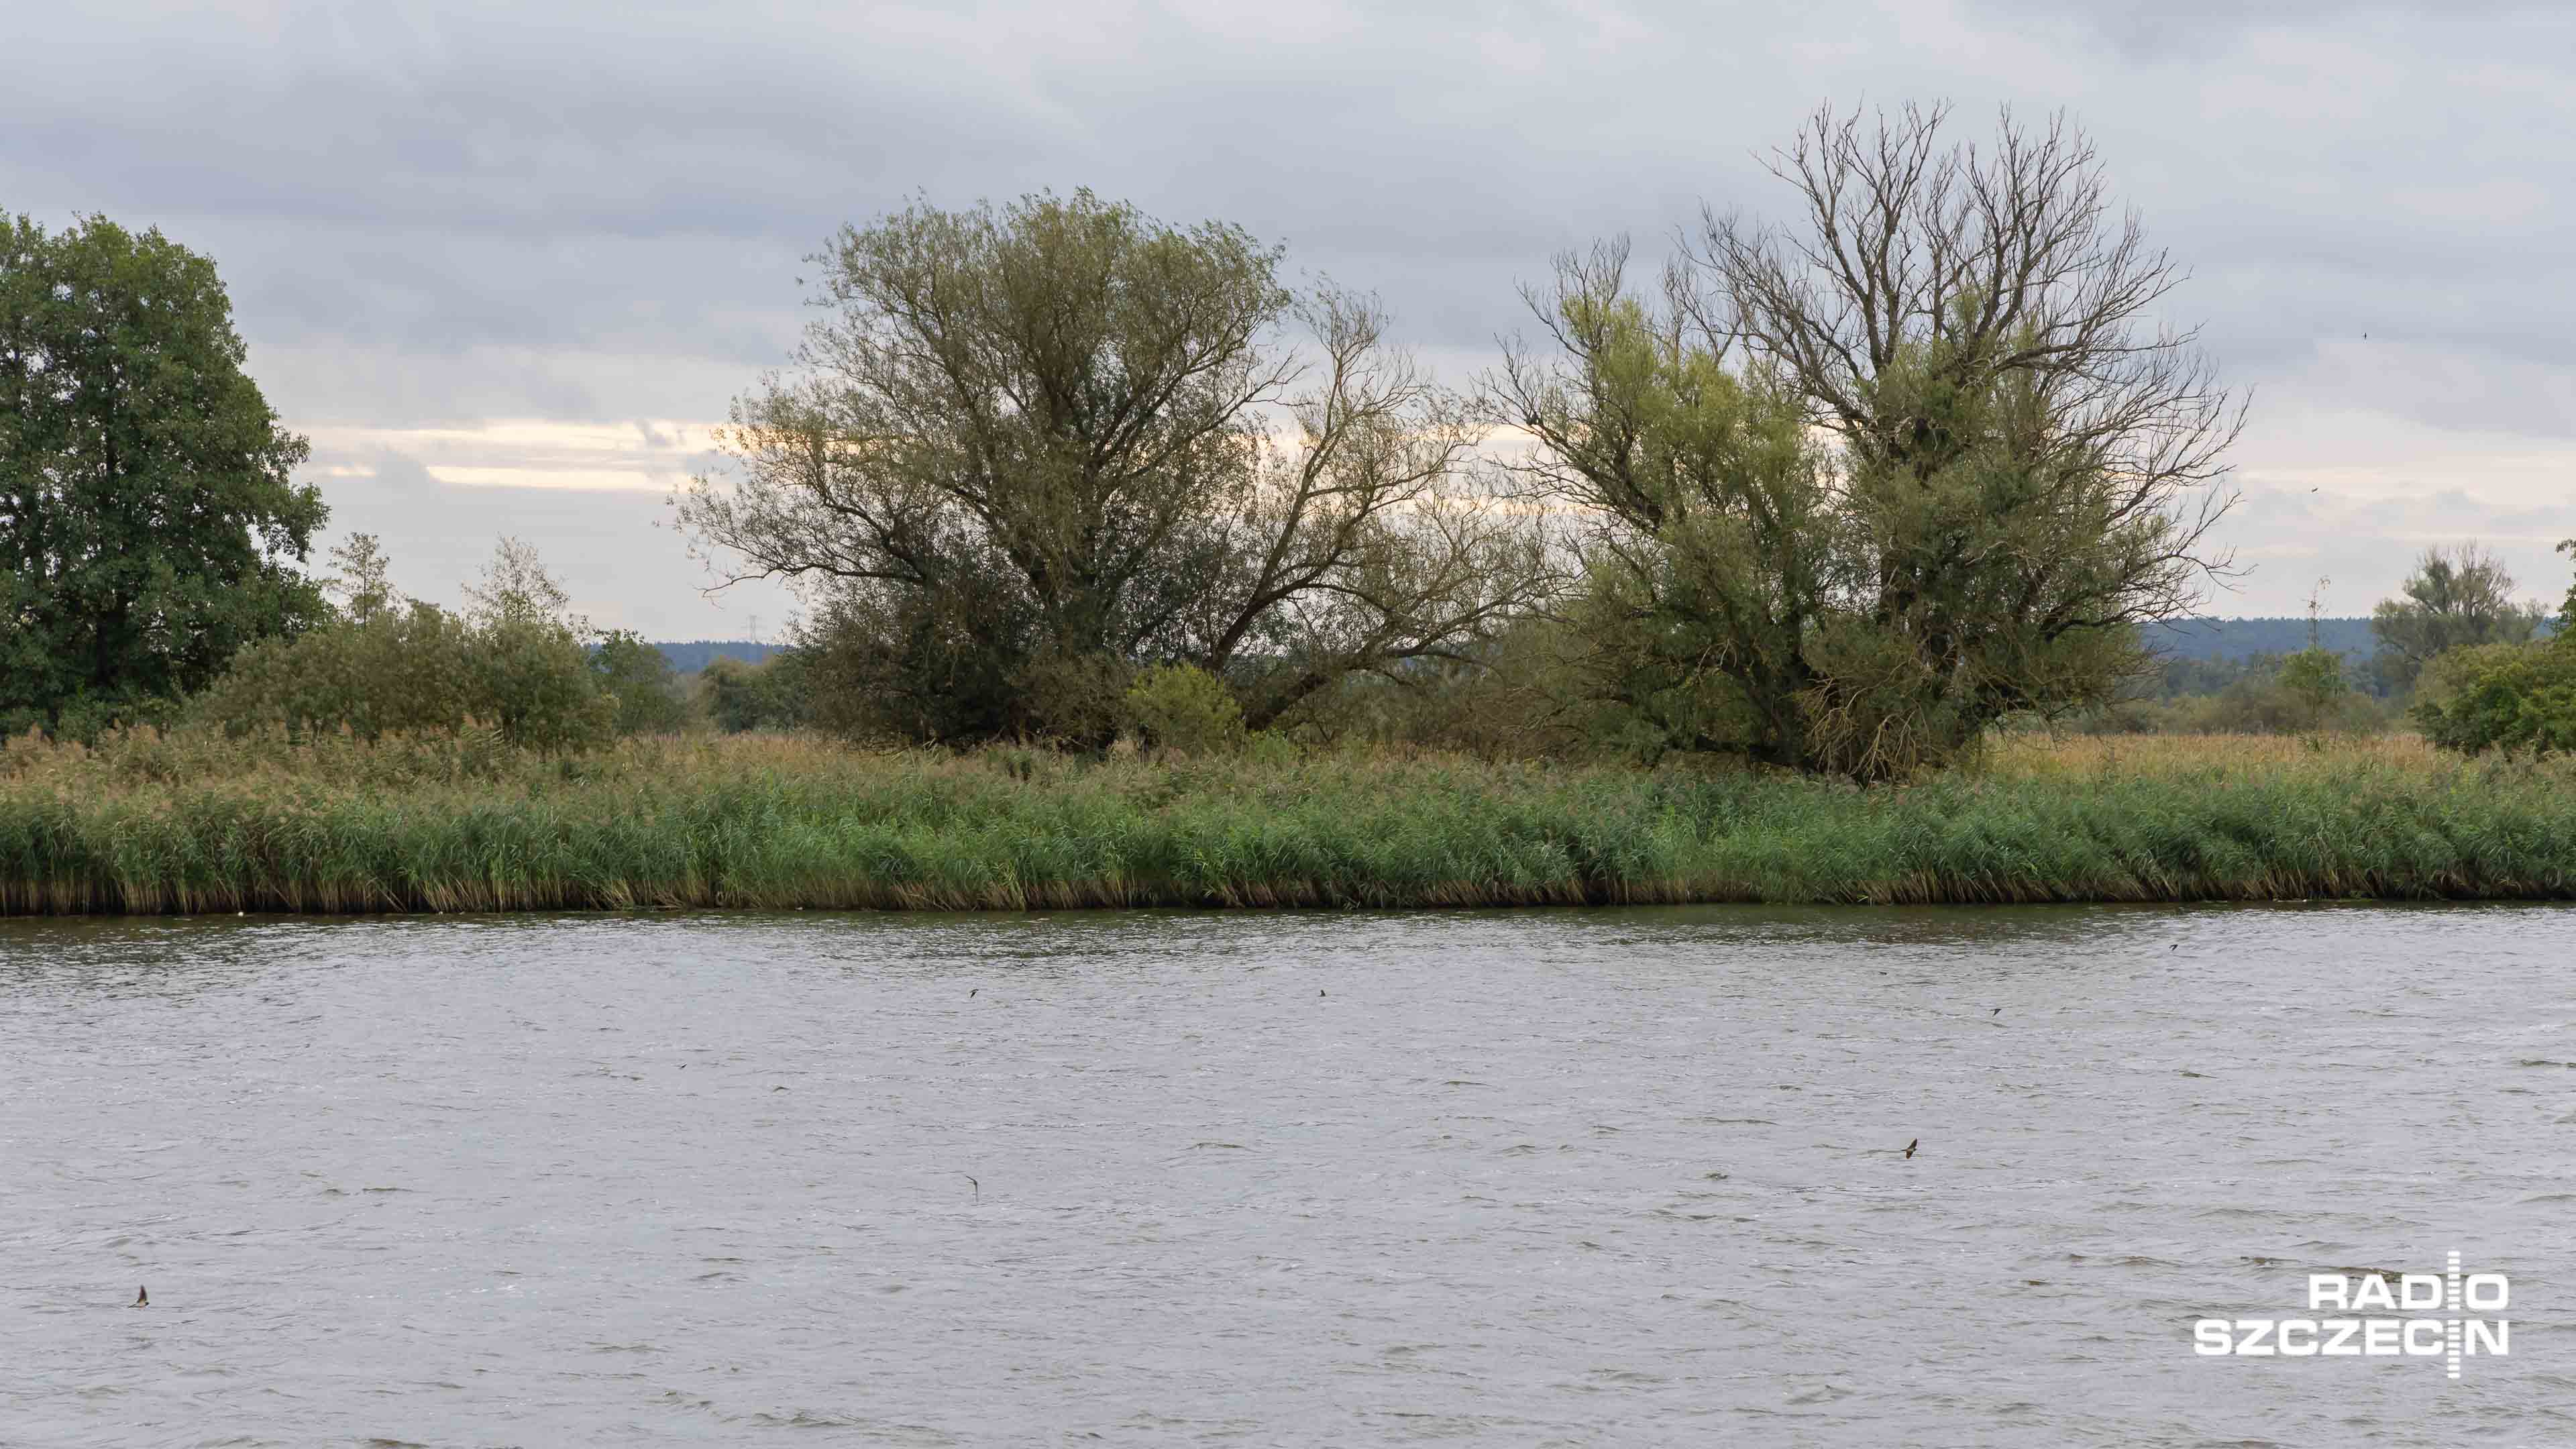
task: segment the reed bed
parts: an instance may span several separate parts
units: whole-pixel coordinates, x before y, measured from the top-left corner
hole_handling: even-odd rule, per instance
[[[0,748],[0,914],[481,911],[711,907],[847,909],[1061,909],[1092,906],[1397,907],[1713,902],[1908,903],[2576,898],[2576,769],[2562,763],[2459,762],[2405,740],[2312,744],[2231,737],[2003,741],[1972,767],[1908,786],[1872,789],[1745,772],[1494,763],[1400,755],[1329,755],[1291,763],[1091,761],[1025,751],[860,753],[798,736],[634,742],[581,759],[531,758],[480,734],[374,743],[141,734],[88,750],[21,739]]]

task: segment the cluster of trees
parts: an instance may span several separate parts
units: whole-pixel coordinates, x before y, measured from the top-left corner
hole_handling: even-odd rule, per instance
[[[2446,743],[2468,738],[2442,723],[2471,661],[2524,668],[2557,658],[2539,645],[2566,635],[2564,610],[2517,596],[2517,583],[2499,559],[2473,542],[2425,550],[2395,597],[2382,601],[2366,620],[2308,620],[2306,648],[2280,647],[2302,627],[2296,620],[2229,621],[2227,630],[2273,646],[2230,658],[2167,652],[2156,672],[2134,680],[2122,697],[2079,722],[2095,732],[2245,732],[2374,731],[2409,722]]]
[[[1797,209],[1785,226],[1709,210],[1652,277],[1616,238],[1558,258],[1551,281],[1524,293],[1537,329],[1471,390],[1445,389],[1398,347],[1377,299],[1327,283],[1291,284],[1282,251],[1224,223],[1176,226],[1086,192],[950,211],[923,203],[841,232],[818,264],[821,308],[792,369],[737,401],[725,439],[737,467],[675,498],[693,547],[727,579],[786,578],[808,610],[785,656],[708,667],[701,698],[721,729],[810,725],[867,737],[959,743],[1009,738],[1096,747],[1129,730],[1176,749],[1245,749],[1282,735],[1425,734],[1494,751],[1717,752],[1798,770],[1880,780],[1950,760],[2003,719],[2098,714],[2151,665],[2140,628],[2183,612],[2230,560],[2208,540],[2230,503],[2224,458],[2244,415],[2187,332],[2160,322],[2182,273],[2108,197],[2093,147],[2060,119],[1957,143],[1944,110],[1815,115],[1771,163]],[[344,554],[335,607],[299,572],[322,504],[286,477],[303,452],[248,384],[213,270],[181,249],[92,220],[56,239],[20,219],[0,271],[0,377],[20,419],[1,441],[0,547],[15,565],[0,723],[64,728],[147,713],[185,694],[225,723],[388,730],[482,719],[543,748],[672,724],[676,698],[643,641],[586,631],[532,561],[507,547],[468,610],[394,598],[372,545]],[[2425,571],[2379,622],[2393,662],[2487,720],[2533,668],[2486,600],[2496,572],[2465,555]],[[2318,709],[2345,690],[2341,659],[2315,648],[2285,659],[2279,682]]]
[[[2509,604],[2513,580],[2474,549],[2464,548],[2437,572],[2433,555],[2407,589],[2408,600],[2394,607],[2383,603],[2375,625],[2398,619],[2401,638],[2414,641],[2421,652],[2413,720],[2435,744],[2468,752],[2550,753],[2576,751],[2576,584],[2572,584],[2554,617],[2555,631],[2542,641],[2531,638],[2543,612],[2540,606]],[[2558,551],[2576,556],[2576,538],[2560,541]]]
[[[1033,735],[1094,744],[1116,729],[1140,670],[1187,666],[1223,684],[1250,732],[1318,723],[1376,693],[1529,661],[1556,715],[1637,751],[1717,750],[1784,767],[1878,779],[1950,758],[2005,715],[2097,706],[2141,663],[2135,625],[2180,611],[2226,560],[2203,545],[2227,503],[2222,456],[2242,418],[2187,334],[2152,321],[2180,274],[2107,199],[2093,148],[2070,126],[2003,124],[1989,147],[1948,143],[1939,109],[1875,119],[1819,112],[1775,163],[1804,213],[1789,229],[1711,213],[1654,287],[1632,286],[1623,242],[1558,259],[1554,284],[1527,294],[1545,341],[1520,344],[1474,394],[1448,393],[1389,345],[1373,298],[1280,282],[1280,256],[1231,226],[1172,227],[1084,193],[948,213],[923,204],[838,237],[799,370],[739,402],[730,436],[740,478],[701,481],[679,500],[686,527],[732,577],[787,577],[812,607],[800,639],[820,720],[838,728],[942,741]],[[1478,447],[1496,430],[1526,446]]]
[[[676,732],[691,718],[673,669],[660,650],[630,631],[600,631],[570,611],[568,595],[528,545],[503,537],[479,584],[468,587],[466,608],[456,612],[394,592],[386,557],[374,536],[358,533],[331,555],[343,573],[322,583],[338,605],[325,620],[296,634],[262,640],[242,650],[222,676],[188,703],[189,716],[236,731],[275,726],[291,734],[345,730],[363,737],[488,726],[512,743],[543,750],[584,750],[621,735]]]
[[[526,546],[508,538],[462,612],[395,594],[377,540],[360,534],[335,553],[337,579],[302,568],[328,512],[316,489],[290,478],[310,449],[283,426],[242,367],[246,354],[213,264],[153,231],[137,234],[96,216],[55,235],[22,216],[0,219],[0,693],[0,733],[36,728],[81,738],[115,724],[195,719],[234,728],[349,729],[364,735],[484,723],[533,748],[580,748],[617,734],[679,728],[686,707],[662,653],[632,633],[595,630],[569,612],[564,592]]]

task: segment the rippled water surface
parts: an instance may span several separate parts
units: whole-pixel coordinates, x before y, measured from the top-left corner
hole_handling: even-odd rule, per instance
[[[737,1444],[2552,1444],[2576,1441],[2576,913],[2564,908],[1717,910],[1414,915],[754,916],[0,923],[0,1444]],[[2296,1314],[2311,1270],[2439,1271],[2445,1249],[2512,1278],[2511,1351],[2446,1380],[2439,1360],[2211,1359],[2192,1353],[2193,1319]]]

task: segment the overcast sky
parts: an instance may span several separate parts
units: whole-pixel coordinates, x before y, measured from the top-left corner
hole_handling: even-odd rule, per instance
[[[2505,556],[2531,595],[2558,596],[2568,576],[2549,544],[2576,531],[2576,29],[2565,4],[1968,0],[1954,4],[1131,4],[473,3],[124,3],[0,6],[0,207],[57,227],[93,210],[210,253],[230,286],[253,374],[291,427],[309,435],[333,527],[381,534],[406,591],[450,601],[504,532],[534,541],[594,619],[676,639],[777,634],[791,607],[775,588],[708,597],[662,502],[670,483],[706,466],[707,429],[763,370],[784,363],[804,321],[801,260],[835,229],[924,195],[940,206],[1085,186],[1177,222],[1222,217],[1289,247],[1291,267],[1382,294],[1406,342],[1463,385],[1521,319],[1514,289],[1558,249],[1624,230],[1652,257],[1703,202],[1786,218],[1789,198],[1754,162],[1819,103],[1955,102],[1962,136],[1981,132],[1994,105],[2068,110],[2096,137],[2114,189],[2194,274],[2172,305],[2254,402],[2224,540],[2255,570],[2207,613],[2293,614],[2321,576],[2328,613],[2365,613],[2425,545],[2478,538]]]

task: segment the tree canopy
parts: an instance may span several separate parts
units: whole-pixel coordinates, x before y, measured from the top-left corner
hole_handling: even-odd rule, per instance
[[[144,717],[211,680],[244,644],[300,629],[324,613],[317,587],[297,570],[327,512],[316,490],[290,480],[308,445],[283,427],[247,373],[228,298],[211,262],[151,230],[137,234],[94,216],[54,235],[22,216],[0,219],[0,625],[0,726],[89,730],[116,719]]]
[[[1529,295],[1553,346],[1514,345],[1489,389],[1498,413],[1539,445],[1520,472],[1536,494],[1593,520],[1583,603],[1594,687],[1649,737],[1797,768],[1879,779],[1952,757],[2004,714],[2092,706],[2143,664],[2135,626],[2182,612],[2227,559],[2203,544],[2226,505],[2224,453],[2242,418],[2191,340],[2150,320],[2181,274],[2131,218],[2114,220],[2091,145],[2061,121],[2033,130],[2004,115],[1991,148],[1944,143],[1945,112],[1910,110],[1874,122],[1820,111],[1773,168],[1797,193],[1804,224],[1789,229],[1712,214],[1651,298],[1629,288],[1624,242],[1560,258],[1555,286]]]
[[[786,576],[807,586],[817,689],[856,706],[877,729],[942,740],[1026,733],[1095,740],[1114,727],[1128,674],[1152,663],[1188,663],[1238,683],[1255,728],[1346,673],[1463,656],[1537,589],[1539,551],[1468,486],[1463,466],[1473,439],[1466,410],[1384,342],[1384,317],[1373,299],[1325,286],[1297,294],[1278,281],[1279,253],[1229,225],[1176,227],[1080,192],[952,212],[922,204],[844,231],[824,256],[820,308],[792,377],[773,379],[737,403],[729,438],[740,479],[701,479],[678,501],[683,525],[724,560],[727,577]]]
[[[2394,686],[2410,687],[2432,659],[2451,649],[2488,644],[2517,644],[2529,641],[2549,612],[2543,604],[2515,600],[2516,582],[2499,559],[2473,542],[2425,549],[2414,572],[2401,585],[2402,598],[2384,599],[2374,610],[2371,624],[2381,649],[2380,668]]]

